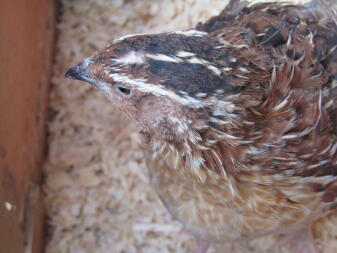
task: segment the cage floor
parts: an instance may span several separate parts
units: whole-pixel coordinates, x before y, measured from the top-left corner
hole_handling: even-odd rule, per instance
[[[62,0],[62,13],[57,27],[58,31],[57,53],[52,82],[52,89],[50,97],[50,117],[48,126],[49,136],[49,154],[45,165],[46,181],[44,187],[48,218],[47,253],[69,253],[156,252],[193,252],[195,245],[195,239],[184,231],[179,223],[173,221],[151,188],[141,150],[138,146],[140,139],[134,124],[125,118],[108,102],[106,98],[87,84],[64,79],[64,73],[66,69],[101,48],[114,39],[127,34],[176,30],[188,28],[220,12],[226,4],[226,0],[164,0],[160,1],[144,0]],[[316,225],[316,234],[324,253],[337,252],[337,216],[331,215]],[[209,252],[270,252],[274,241],[272,237],[266,237],[243,244],[214,245]]]

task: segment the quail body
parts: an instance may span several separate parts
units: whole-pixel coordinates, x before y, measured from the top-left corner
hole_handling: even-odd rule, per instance
[[[173,217],[179,220],[199,241],[219,243],[229,241],[247,240],[271,234],[297,236],[303,238],[292,249],[296,252],[318,252],[310,231],[312,222],[337,209],[337,37],[336,12],[319,3],[311,3],[307,5],[294,5],[278,3],[249,4],[232,0],[219,16],[214,17],[191,30],[126,36],[115,41],[103,50],[68,70],[65,76],[91,83],[108,96],[117,107],[136,122],[144,139],[144,151],[152,184],[164,204]],[[207,242],[199,246],[200,252],[207,250]]]

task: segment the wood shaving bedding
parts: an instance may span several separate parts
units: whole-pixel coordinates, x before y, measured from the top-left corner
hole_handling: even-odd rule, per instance
[[[186,29],[219,13],[225,7],[227,0],[164,0],[160,1],[144,0],[62,0],[62,13],[58,26],[57,52],[50,98],[50,118],[48,126],[49,136],[49,151],[45,166],[46,180],[44,187],[46,204],[48,215],[49,235],[47,239],[46,253],[102,253],[125,252],[193,252],[195,245],[195,239],[183,230],[181,225],[172,219],[159,200],[150,185],[142,152],[138,145],[140,141],[135,125],[119,113],[108,101],[105,97],[87,84],[65,79],[63,75],[68,67],[87,57],[113,40],[124,35],[136,33],[148,33]],[[324,253],[337,252],[337,218],[333,214],[316,225],[321,245],[325,245]],[[208,252],[241,252],[245,250],[249,252],[269,252],[273,244],[272,238],[265,237],[245,244],[215,246]]]

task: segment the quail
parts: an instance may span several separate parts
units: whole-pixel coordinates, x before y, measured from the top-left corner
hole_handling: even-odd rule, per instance
[[[144,139],[144,152],[147,162],[150,179],[156,192],[172,216],[181,222],[199,241],[198,252],[206,252],[209,243],[248,240],[271,234],[281,235],[294,252],[318,253],[319,249],[312,238],[311,226],[314,221],[337,209],[337,38],[336,11],[319,2],[312,2],[305,5],[294,5],[283,3],[267,3],[249,4],[245,2],[232,0],[220,14],[189,30],[147,34],[129,35],[116,40],[99,52],[68,69],[65,76],[90,83],[106,95],[110,101],[137,124]]]

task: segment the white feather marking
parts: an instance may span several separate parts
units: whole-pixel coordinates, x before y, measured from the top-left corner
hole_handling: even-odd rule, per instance
[[[192,29],[193,30],[181,31],[177,31],[173,33],[178,34],[179,34],[187,36],[193,36],[202,37],[207,35],[209,33],[205,32],[204,32]]]
[[[297,166],[302,164],[302,162],[298,161],[294,161],[292,162],[288,162],[287,165],[290,166],[295,166],[296,165]]]
[[[332,80],[334,81],[331,83],[331,88],[333,89],[337,88],[337,81],[336,80]]]
[[[236,192],[231,182],[228,182],[228,185],[232,196],[233,198],[236,194]]]
[[[239,141],[238,143],[241,145],[250,144],[254,142],[250,140],[246,140],[248,141]]]
[[[235,140],[239,140],[240,138],[235,136],[224,133],[222,133],[222,136],[226,138]]]
[[[247,80],[249,80],[249,78],[245,76],[239,74],[235,74],[236,77],[241,78]]]
[[[179,95],[180,94],[184,96],[189,94],[188,93],[184,91],[178,91]]]
[[[254,125],[255,123],[250,121],[244,120],[243,119],[243,123],[247,125]]]
[[[221,71],[216,67],[211,65],[208,65],[207,68],[212,71],[217,75],[220,76],[221,75]]]
[[[244,48],[249,49],[249,46],[245,44],[238,44],[240,45],[233,44],[232,46],[235,48],[241,49]]]
[[[255,171],[260,171],[263,169],[259,166],[255,165],[251,167],[250,170]]]
[[[332,106],[334,105],[334,101],[332,100],[331,100],[327,102],[324,107],[326,108],[324,109],[327,109]]]
[[[276,80],[276,73],[277,75],[276,70],[276,66],[274,63],[273,67],[271,81],[272,84],[274,84]]]
[[[197,93],[195,96],[199,98],[203,98],[207,97],[207,93],[206,93],[200,92],[202,93]]]
[[[199,64],[204,65],[206,66],[208,62],[205,62],[205,61],[195,57],[191,57],[193,58],[188,59],[188,62],[194,64]]]
[[[212,145],[218,142],[218,140],[208,139],[210,140],[207,140],[208,143]]]
[[[229,67],[224,67],[222,70],[226,72],[231,71],[233,69]]]
[[[284,139],[291,139],[296,138],[299,136],[296,134],[288,134],[290,135],[285,135],[280,138]]]
[[[322,155],[329,151],[332,145],[332,143],[328,143],[330,144],[323,150],[318,154],[321,155]]]
[[[319,163],[308,166],[309,169],[316,168],[325,164],[329,163],[331,161],[329,160],[322,160],[324,161],[320,161]]]
[[[174,164],[174,168],[177,169],[178,169],[178,165],[180,160],[180,156],[179,155],[175,155]]]
[[[313,40],[314,38],[314,36],[312,32],[311,32],[306,36],[309,37],[309,43],[314,46]]]
[[[315,79],[319,77],[323,74],[323,71],[320,71],[319,73],[315,75],[310,77],[310,79]]]
[[[288,100],[291,94],[289,94],[283,101],[274,107],[273,107],[272,111],[276,111],[282,109],[288,102]]]
[[[337,143],[335,144],[334,144],[329,153],[330,153],[331,157],[332,156],[336,153],[337,147]]]
[[[336,49],[337,47],[337,45],[333,47],[329,50],[328,55],[332,54]]]
[[[195,144],[197,145],[195,146],[201,150],[209,150],[209,148],[199,144]]]
[[[296,161],[297,159],[298,158],[288,157],[276,157],[275,155],[274,159],[276,160],[287,161]]]
[[[288,48],[291,44],[292,38],[291,33],[288,37],[286,45],[287,45]]]
[[[311,153],[309,154],[305,154],[298,157],[301,158],[306,159],[312,157],[313,154]]]
[[[239,67],[239,70],[243,73],[248,73],[251,72],[247,69],[243,67]]]
[[[210,117],[210,121],[220,125],[223,125],[229,123],[228,121],[224,121],[224,120],[212,117]]]
[[[249,109],[256,115],[262,116],[263,115],[254,108],[252,107]]]
[[[235,57],[229,56],[229,62],[233,62],[231,63],[237,62],[237,59]]]
[[[157,151],[154,151],[152,155],[152,159],[154,160],[157,159],[158,154]]]
[[[234,103],[227,101],[219,101],[219,102],[215,104],[213,108],[212,115],[217,116],[221,116],[225,114],[223,113],[232,113],[234,111],[235,107]]]
[[[216,67],[212,65],[211,64],[211,63],[206,60],[195,57],[193,57],[186,60],[188,61],[188,62],[192,64],[198,64],[202,65],[206,67],[217,75],[220,76],[221,74],[221,70]]]
[[[213,150],[211,150],[214,156],[218,162],[219,165],[222,165],[222,161],[216,152],[212,149]]]
[[[145,61],[144,54],[138,52],[132,51],[122,57],[114,59],[112,60],[115,62],[121,64],[131,65],[132,64],[143,64]]]
[[[147,54],[146,57],[159,61],[170,62],[178,63],[183,61],[182,60],[176,57],[174,57],[162,54]]]
[[[137,36],[139,36],[148,35],[145,33],[139,33],[137,34],[130,34],[123,36],[118,39],[114,41],[114,43],[119,41],[123,41],[125,39]]]
[[[192,159],[191,164],[193,170],[195,170],[195,171],[200,169],[204,164],[204,159],[200,156],[197,157]]]
[[[185,58],[187,57],[191,57],[195,56],[195,53],[184,51],[178,51],[176,54],[177,57]]]

